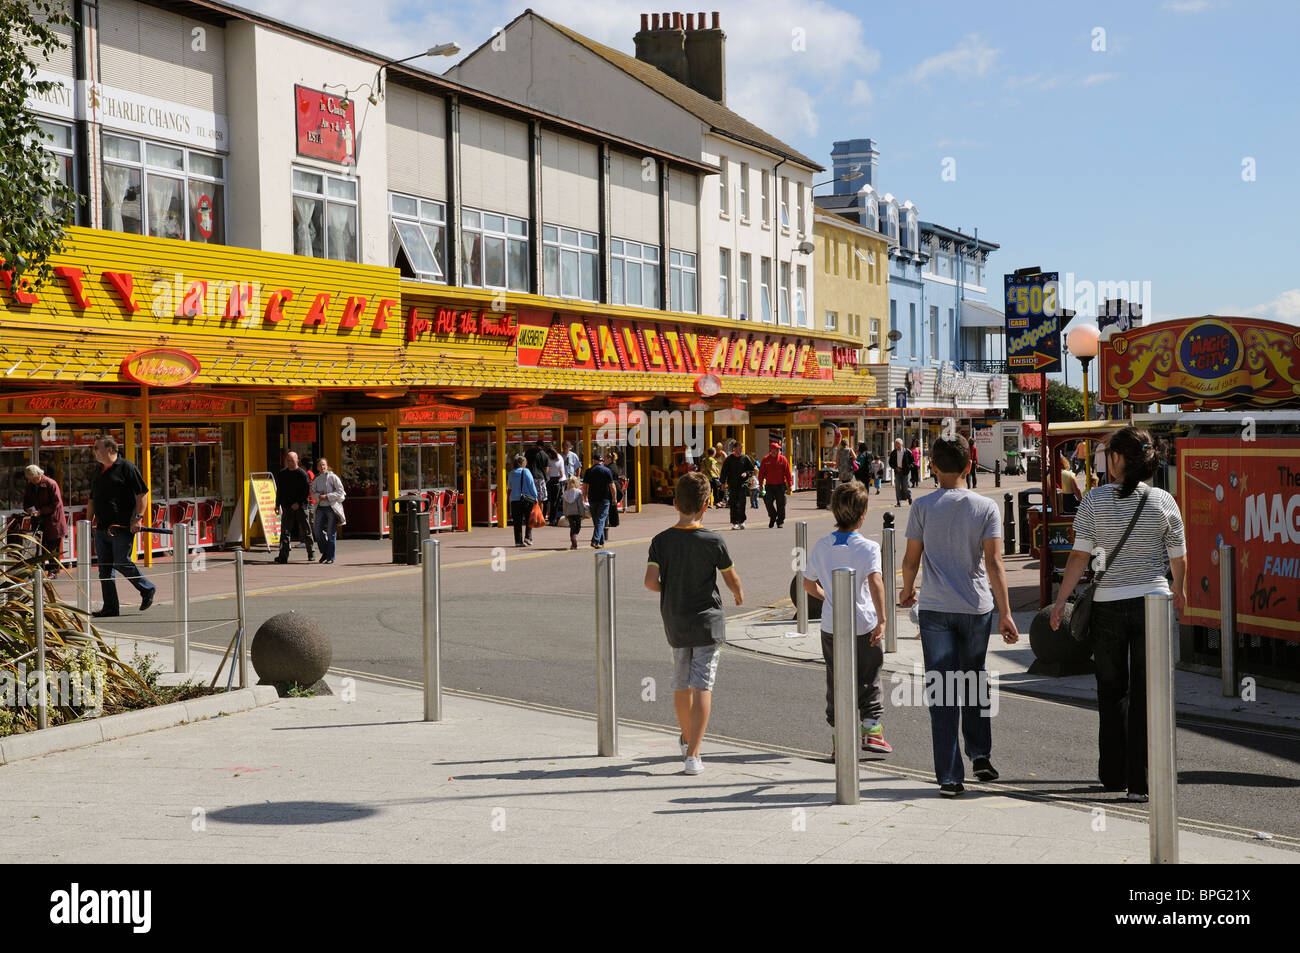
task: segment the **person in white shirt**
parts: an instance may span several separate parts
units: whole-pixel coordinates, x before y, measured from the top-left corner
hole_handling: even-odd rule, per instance
[[[335,560],[338,527],[346,523],[343,505],[346,495],[341,479],[330,468],[326,459],[322,457],[316,461],[317,474],[310,485],[311,493],[317,503],[314,525],[315,535],[320,547],[320,564],[332,564]]]

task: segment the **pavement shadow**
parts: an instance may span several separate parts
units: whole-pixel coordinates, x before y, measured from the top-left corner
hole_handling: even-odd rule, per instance
[[[539,781],[558,781],[586,778],[663,777],[663,772],[649,770],[656,766],[681,763],[681,756],[673,755],[640,757],[620,764],[599,765],[588,767],[561,768],[550,770],[543,767],[514,771],[456,775],[458,781],[482,780],[534,782]],[[789,760],[785,756],[760,752],[749,754],[737,754],[723,758],[717,757],[711,758],[709,764],[718,766],[752,764]],[[541,761],[552,762],[556,758],[540,759],[518,759],[518,762]],[[492,762],[466,762],[466,764],[484,764]],[[578,756],[590,761],[592,756]]]
[[[821,779],[802,779],[756,785],[746,790],[713,796],[704,795],[673,798],[669,803],[687,806],[677,809],[664,808],[653,813],[669,815],[748,811],[766,811],[780,808],[815,807],[835,804],[834,783]],[[914,789],[861,786],[860,798],[865,801],[885,801],[899,802],[916,799],[918,792]],[[793,786],[817,785],[818,791],[787,790]]]
[[[343,802],[309,801],[286,801],[239,805],[212,811],[207,814],[208,819],[233,824],[276,826],[325,824],[361,820],[379,813],[374,807]]]
[[[1300,787],[1300,779],[1276,776],[1250,772],[1216,771],[1199,770],[1178,772],[1178,784],[1192,784],[1238,786],[1269,788],[1291,788]]]

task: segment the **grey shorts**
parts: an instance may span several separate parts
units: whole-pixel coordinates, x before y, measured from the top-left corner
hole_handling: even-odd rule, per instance
[[[716,643],[712,645],[672,649],[674,667],[672,687],[674,691],[682,691],[691,688],[712,691],[716,678],[716,674],[721,645]]]

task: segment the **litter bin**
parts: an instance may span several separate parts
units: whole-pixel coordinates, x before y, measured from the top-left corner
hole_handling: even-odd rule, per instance
[[[818,509],[829,509],[832,495],[835,485],[838,480],[838,470],[824,469],[818,472],[816,487],[816,504]]]
[[[422,501],[418,495],[398,497],[390,502],[390,533],[392,545],[392,561],[396,564],[416,565],[420,563]]]
[[[1041,482],[1042,476],[1040,456],[1036,454],[1029,454],[1025,456],[1026,468],[1026,477],[1029,482]]]
[[[1030,553],[1032,538],[1030,534],[1029,517],[1030,506],[1042,504],[1042,492],[1041,487],[1033,487],[1020,491],[1017,495],[1019,553],[1023,555]]]

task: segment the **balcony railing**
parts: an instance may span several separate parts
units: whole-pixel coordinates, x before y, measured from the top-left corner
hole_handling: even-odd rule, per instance
[[[957,363],[963,371],[993,374],[1008,374],[1007,362],[1003,360],[964,360]]]

